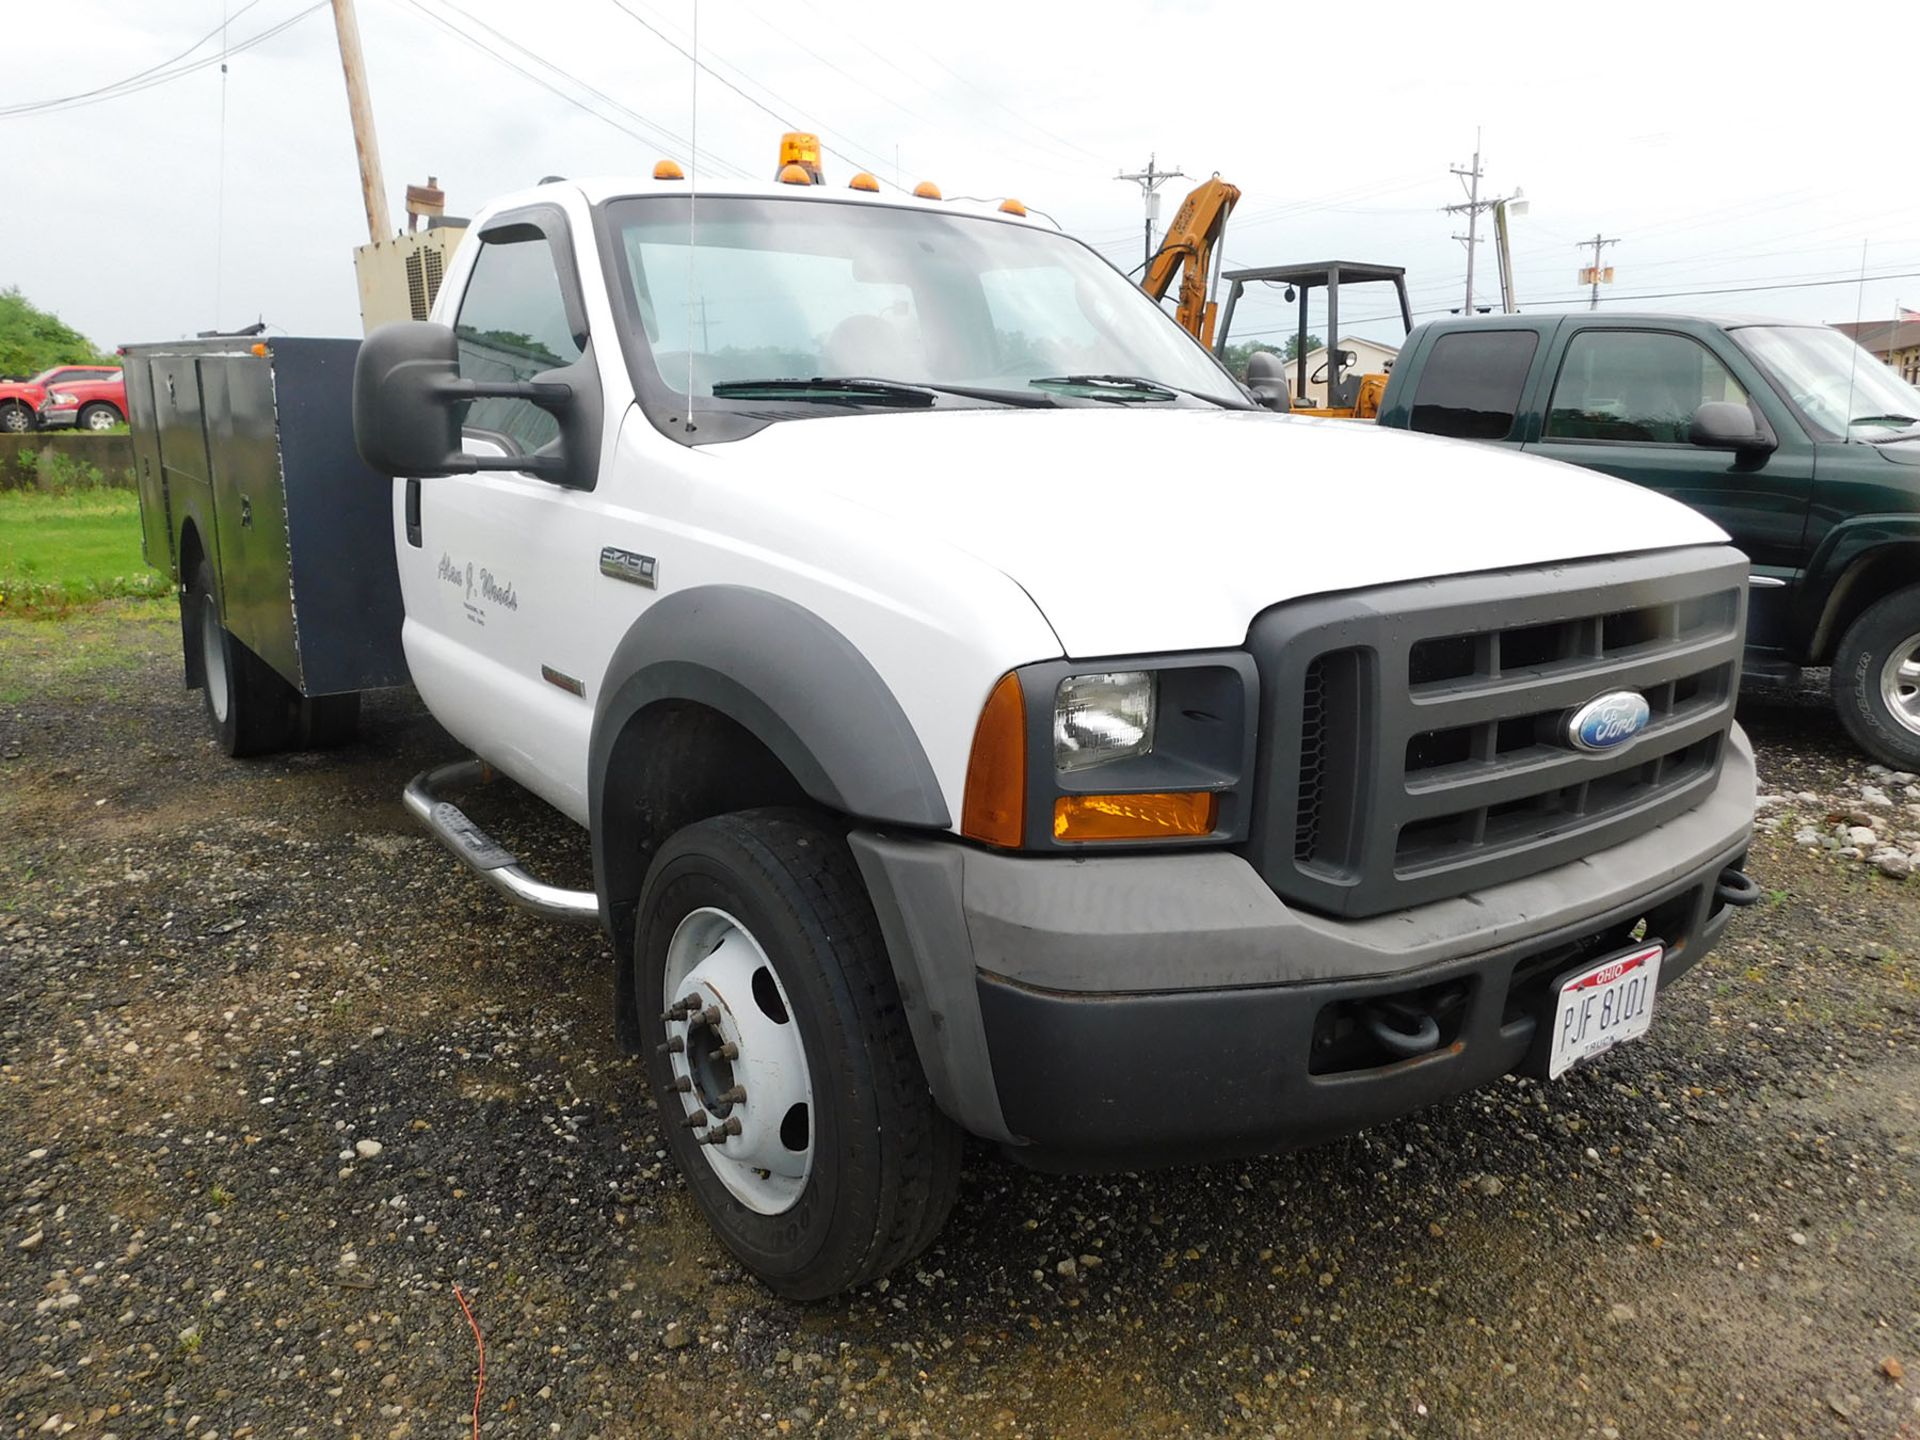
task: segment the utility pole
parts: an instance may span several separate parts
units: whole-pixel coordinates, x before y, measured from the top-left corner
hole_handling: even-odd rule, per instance
[[[1165,170],[1157,169],[1156,157],[1150,154],[1148,166],[1141,172],[1116,174],[1116,179],[1137,183],[1141,188],[1145,210],[1145,262],[1150,265],[1154,254],[1153,230],[1158,211],[1158,190],[1160,185],[1173,178],[1188,178],[1179,169]]]
[[[353,0],[331,0],[345,80],[371,242],[379,242],[391,238],[392,232]]]
[[[1459,178],[1467,196],[1464,202],[1442,208],[1444,213],[1467,215],[1467,234],[1455,234],[1453,238],[1465,244],[1467,256],[1463,314],[1474,314],[1474,287],[1476,250],[1480,240],[1477,224],[1479,214],[1522,198],[1522,192],[1518,190],[1511,196],[1493,196],[1482,198],[1478,187],[1484,176],[1481,162],[1480,132],[1477,128],[1475,152],[1470,167],[1450,166],[1450,173]]]
[[[1611,283],[1611,266],[1603,272],[1600,262],[1603,247],[1619,243],[1618,238],[1605,237],[1597,231],[1595,237],[1587,241],[1577,242],[1575,248],[1584,250],[1591,247],[1593,254],[1592,267],[1583,267],[1582,279],[1591,284],[1590,310],[1597,310],[1599,290],[1603,277],[1607,283]]]

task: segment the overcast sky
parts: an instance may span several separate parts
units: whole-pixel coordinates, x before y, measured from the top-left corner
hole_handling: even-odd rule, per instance
[[[1539,5],[1367,6],[1354,12],[1257,4],[836,3],[832,0],[708,0],[698,8],[699,83],[698,144],[709,172],[770,177],[783,123],[820,131],[831,184],[843,184],[858,163],[891,182],[934,178],[949,195],[1020,196],[1127,268],[1140,261],[1140,190],[1113,177],[1157,157],[1198,179],[1216,170],[1244,191],[1228,236],[1229,265],[1344,258],[1406,265],[1417,316],[1461,305],[1465,254],[1441,208],[1462,198],[1448,167],[1468,162],[1480,126],[1487,194],[1524,187],[1531,213],[1514,222],[1518,295],[1526,309],[1583,303],[1576,241],[1603,232],[1614,305],[1837,320],[1920,307],[1920,186],[1911,172],[1920,6],[1901,0],[1796,10],[1790,27],[1761,13],[1685,4]],[[331,12],[302,0],[64,0],[9,7],[0,135],[11,158],[0,214],[0,278],[107,346],[265,319],[286,333],[357,334],[351,248],[367,239]],[[692,0],[357,0],[394,219],[405,183],[437,176],[455,214],[548,174],[645,173],[662,153],[684,157],[694,126]],[[19,108],[99,89],[178,58],[214,63],[139,91],[46,110]],[[1395,338],[1379,298],[1349,297],[1345,330]],[[1237,335],[1285,327],[1281,298],[1269,292],[1236,322]],[[1689,296],[1667,292],[1849,279],[1862,269],[1869,283]],[[1481,247],[1476,301],[1498,303],[1491,241]],[[292,20],[282,31],[218,63],[223,12],[232,47]],[[1316,38],[1315,16],[1346,14],[1334,34]],[[1193,181],[1166,186],[1166,216]]]

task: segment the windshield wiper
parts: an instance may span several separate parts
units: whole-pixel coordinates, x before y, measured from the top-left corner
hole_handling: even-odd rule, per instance
[[[1855,425],[1888,422],[1895,422],[1905,424],[1920,423],[1920,416],[1895,413],[1855,416],[1849,421],[1849,425]]]
[[[925,407],[933,404],[936,395],[949,395],[1023,408],[1055,408],[1058,403],[1049,397],[993,388],[897,381],[874,377],[854,376],[763,379],[715,383],[711,392],[719,398],[752,398],[826,402],[856,402],[905,407]]]
[[[934,390],[924,386],[865,377],[791,377],[717,382],[710,392],[718,398],[750,398],[824,402],[852,402],[909,407],[927,407],[934,404],[936,397]]]
[[[1155,401],[1169,401],[1182,394],[1194,394],[1147,378],[1120,374],[1072,374],[1035,378],[1028,382],[1030,386],[1045,389],[1055,388],[1094,392],[1094,398],[1109,399],[1139,398]]]

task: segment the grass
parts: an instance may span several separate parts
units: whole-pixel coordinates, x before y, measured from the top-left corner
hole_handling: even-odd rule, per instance
[[[0,607],[0,706],[17,705],[34,698],[83,703],[89,699],[115,699],[142,682],[139,677],[156,655],[177,657],[179,644],[177,610],[169,594],[72,607],[55,617],[60,623],[45,623],[48,611],[17,613],[10,603]]]
[[[15,491],[0,493],[0,614],[61,615],[76,605],[114,598],[164,596],[172,586],[163,574],[147,567],[142,556],[138,496],[125,490],[101,489],[54,493]]]

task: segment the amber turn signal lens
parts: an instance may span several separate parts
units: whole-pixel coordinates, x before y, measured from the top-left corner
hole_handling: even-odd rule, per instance
[[[777,177],[778,181],[783,184],[805,186],[812,184],[812,178],[805,167],[797,163],[784,164]]]
[[[918,198],[937,200],[942,199],[942,192],[934,182],[928,181],[921,181],[914,187],[913,195]]]
[[[1172,792],[1166,793],[1073,795],[1057,798],[1054,816],[1054,837],[1061,841],[1148,840],[1184,836],[1206,836],[1215,830],[1218,811],[1218,795],[1207,792]]]
[[[657,180],[681,180],[685,178],[684,173],[680,165],[671,159],[662,159],[656,163],[653,172],[653,177]]]
[[[995,685],[980,716],[969,757],[961,829],[965,836],[998,846],[1017,849],[1024,840],[1026,754],[1025,749],[1026,720],[1022,690],[1018,678],[1010,672]]]
[[[1027,207],[1016,198],[1009,197],[1002,200],[998,207],[1000,212],[1023,217],[1027,215]]]
[[[848,184],[850,189],[871,193],[879,193],[880,185],[876,177],[870,173],[862,171],[854,175]]]

